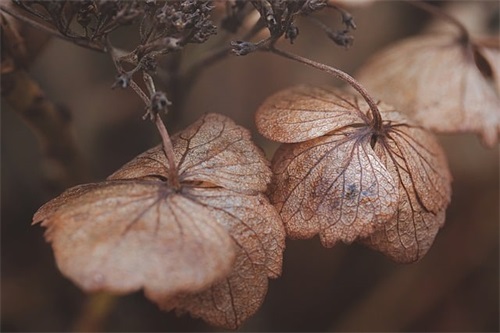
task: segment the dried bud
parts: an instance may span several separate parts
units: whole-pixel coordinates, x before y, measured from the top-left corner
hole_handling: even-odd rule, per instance
[[[154,58],[154,57],[150,55],[145,55],[141,60],[141,66],[143,70],[149,73],[154,73],[156,72],[157,64],[158,66],[157,62]]]
[[[157,113],[161,111],[167,112],[167,106],[171,105],[171,103],[167,98],[165,94],[166,93],[159,91],[161,92],[156,92],[151,98],[151,110],[155,113]]]
[[[292,44],[299,34],[299,30],[298,27],[297,27],[291,23],[286,31],[285,36],[285,38],[289,39],[291,44]]]
[[[346,11],[342,11],[342,22],[346,27],[346,29],[351,29],[355,30],[357,27],[354,21],[354,19],[352,15]]]
[[[257,47],[254,43],[242,41],[231,41],[232,51],[234,53],[239,56],[247,55],[248,54],[256,50],[258,48]]]
[[[348,48],[352,45],[354,41],[354,37],[353,36],[348,34],[348,30],[338,31],[334,31],[328,30],[326,32],[329,38],[334,41],[337,45],[347,48]]]
[[[127,88],[129,85],[131,78],[129,73],[124,73],[119,75],[118,75],[116,79],[111,88],[113,89],[117,87],[123,88]]]

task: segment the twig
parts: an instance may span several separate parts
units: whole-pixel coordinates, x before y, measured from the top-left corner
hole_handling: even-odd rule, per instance
[[[179,190],[181,188],[176,165],[175,166],[175,161],[174,156],[175,158],[173,147],[167,130],[158,112],[155,116],[155,123],[162,139],[163,147],[164,152],[168,161],[169,167],[168,173],[169,177],[169,185],[173,187],[175,190]]]
[[[54,189],[58,192],[66,188],[89,180],[87,166],[80,153],[74,138],[69,117],[61,108],[57,108],[45,95],[41,88],[22,67],[26,62],[20,50],[25,50],[18,44],[23,42],[22,37],[17,34],[14,27],[9,25],[5,17],[0,14],[0,22],[2,26],[2,62],[1,95],[7,103],[28,125],[37,137],[45,156],[45,164],[50,167],[48,176]]]
[[[111,56],[114,65],[118,72],[119,73],[124,75],[125,71],[121,65],[119,60],[123,59],[117,54],[117,50],[113,47],[108,37],[107,36],[106,41],[106,47],[110,56]],[[130,80],[129,85],[143,101],[146,105],[149,105],[150,101],[150,99],[139,86],[131,77]]]
[[[78,317],[73,325],[72,330],[74,332],[100,332],[104,331],[104,322],[114,307],[117,300],[117,296],[106,293],[89,294]]]
[[[19,69],[9,73],[2,74],[1,78],[2,88],[2,96],[14,111],[26,122],[36,135],[47,160],[55,172],[49,177],[58,190],[64,189],[89,180],[88,172],[84,161],[77,147],[70,124],[69,117],[48,100],[38,84],[33,80],[25,70]]]
[[[170,136],[162,120],[158,110],[149,110],[154,113],[154,118],[155,124],[158,130],[162,140],[163,149],[169,165],[168,173],[169,179],[169,183],[175,190],[179,190],[181,188],[180,183],[178,176],[178,172],[177,168],[175,164],[175,156],[172,143],[170,139]],[[152,109],[156,107],[154,99],[157,97],[156,87],[152,78],[147,72],[143,72],[143,76],[147,89],[151,96],[151,101],[149,107]],[[161,93],[163,98],[166,97]],[[164,102],[168,104],[168,101]]]

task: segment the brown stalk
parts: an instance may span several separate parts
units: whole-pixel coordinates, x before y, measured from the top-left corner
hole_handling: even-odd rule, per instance
[[[157,111],[154,115],[155,124],[162,139],[163,148],[169,164],[168,176],[169,174],[169,184],[176,190],[180,189],[180,183],[178,177],[177,169],[175,162],[173,148],[168,132],[158,112]],[[149,94],[150,99],[146,94],[132,78],[129,83],[130,86],[144,102],[148,108],[151,108],[151,99],[156,92],[155,84],[151,76],[147,73],[143,71],[143,79]],[[107,48],[115,66],[119,73],[125,73],[120,63],[120,58],[116,53],[108,38],[107,39]],[[153,110],[148,110],[145,116],[146,117]]]
[[[167,158],[169,165],[168,176],[169,174],[169,183],[175,190],[179,190],[181,188],[178,176],[177,168],[175,164],[173,147],[167,130],[158,112],[155,116],[155,123],[162,139],[163,146],[163,150]]]
[[[155,124],[158,130],[161,137],[162,141],[163,150],[165,154],[169,164],[168,177],[169,183],[175,190],[179,190],[181,186],[179,181],[177,168],[175,164],[175,157],[172,143],[170,139],[170,136],[158,112],[156,112],[154,116]],[[149,92],[150,96],[154,97],[153,96],[156,92],[156,88],[153,80],[151,76],[147,73],[143,71],[143,78],[146,86]]]
[[[372,126],[376,133],[377,134],[382,132],[382,118],[378,109],[377,104],[369,94],[364,87],[351,76],[340,70],[324,64],[319,63],[301,56],[284,51],[271,46],[265,50],[281,56],[288,59],[296,61],[320,70],[346,82],[351,86],[362,96],[369,106],[373,119]]]
[[[17,32],[16,27],[9,23],[8,18],[0,14],[2,33],[1,95],[14,112],[16,112],[35,134],[45,155],[45,160],[50,169],[51,174],[47,176],[51,181],[51,185],[58,191],[73,185],[89,180],[89,175],[84,161],[77,147],[68,115],[55,105],[47,98],[42,89],[23,67],[28,64],[26,52],[27,46],[21,35]]]
[[[37,137],[47,160],[56,172],[50,177],[56,187],[61,190],[70,186],[87,181],[89,177],[82,157],[76,143],[68,116],[54,105],[45,95],[38,83],[32,79],[24,69],[18,69],[8,73],[2,74],[1,79],[2,88],[1,95],[9,105],[32,130]]]
[[[101,332],[104,327],[104,323],[109,314],[112,310],[117,300],[117,296],[104,292],[90,294],[86,299],[81,312],[73,325],[72,332]]]

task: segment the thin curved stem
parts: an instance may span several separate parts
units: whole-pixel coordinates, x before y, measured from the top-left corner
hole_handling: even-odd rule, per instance
[[[155,123],[162,139],[164,153],[165,153],[169,166],[168,175],[169,179],[169,183],[175,190],[179,190],[181,188],[176,165],[175,166],[174,153],[173,146],[169,135],[167,130],[158,112],[155,116]]]
[[[148,107],[150,103],[150,99],[147,96],[135,81],[132,80],[131,79],[129,84],[130,86],[137,94],[143,101]]]
[[[148,73],[144,72],[143,73],[143,78],[147,89],[151,97],[152,96],[156,93],[156,88],[154,82],[152,78]]]
[[[110,56],[111,56],[114,65],[118,72],[118,73],[123,74],[125,71],[121,65],[120,62],[120,56],[118,56],[116,51],[114,47],[112,46],[110,41],[109,38],[106,38],[106,47]],[[129,85],[137,94],[143,101],[146,105],[148,107],[150,103],[150,99],[139,86],[136,82],[131,79],[130,80]]]
[[[179,190],[181,188],[176,165],[175,166],[174,152],[172,143],[170,139],[170,136],[158,112],[155,115],[155,123],[161,137],[162,141],[163,150],[167,159],[169,165],[168,174],[169,185],[171,185],[175,190]],[[143,71],[143,77],[144,81],[149,93],[153,97],[156,92],[156,88],[153,80],[151,76],[147,73]]]
[[[169,167],[168,172],[168,176],[169,184],[176,190],[180,190],[180,183],[178,176],[177,168],[175,164],[173,146],[168,132],[158,112],[154,113],[154,121],[162,140],[163,150],[167,159]],[[156,88],[152,77],[147,73],[143,71],[143,79],[150,96],[149,98],[134,80],[130,80],[129,84],[144,102],[148,108],[151,108],[152,102],[151,100],[156,92]],[[114,49],[110,43],[109,39],[106,40],[109,52],[115,66],[121,74],[123,70],[119,62],[119,57],[115,54]]]
[[[451,15],[448,14],[438,7],[427,3],[422,1],[409,1],[407,0],[407,4],[408,3],[427,12],[439,17],[447,21],[459,29],[461,38],[467,43],[470,39],[470,34],[464,24]]]
[[[103,332],[105,322],[110,313],[113,309],[118,299],[118,297],[109,293],[102,292],[88,295],[84,305],[79,315],[73,325],[72,332]]]
[[[319,63],[301,56],[297,55],[272,47],[266,49],[273,53],[281,56],[307,65],[325,72],[334,76],[346,82],[351,86],[362,96],[369,106],[370,110],[372,114],[372,126],[374,130],[379,134],[382,130],[382,118],[378,109],[377,104],[364,87],[351,76],[344,72],[340,70],[324,64]]]

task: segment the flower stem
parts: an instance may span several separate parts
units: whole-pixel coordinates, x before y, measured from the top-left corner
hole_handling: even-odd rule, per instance
[[[179,190],[181,188],[180,183],[178,176],[178,172],[175,163],[173,146],[169,135],[167,130],[158,112],[155,116],[155,123],[162,139],[163,147],[164,152],[168,161],[169,170],[168,171],[168,177],[169,183],[175,190]]]
[[[319,63],[304,57],[294,54],[272,47],[266,49],[273,53],[304,64],[320,70],[332,75],[346,82],[351,86],[362,96],[369,106],[372,116],[372,128],[378,133],[382,131],[382,119],[376,103],[363,86],[351,76],[340,70],[324,64]]]
[[[174,152],[172,143],[170,139],[170,136],[160,116],[159,112],[155,112],[154,117],[155,123],[161,137],[162,141],[163,150],[167,159],[169,168],[168,171],[168,179],[169,183],[175,190],[179,190],[181,188],[176,165],[175,166]],[[148,91],[152,97],[156,92],[156,88],[153,80],[151,76],[147,73],[143,71],[143,78]]]

